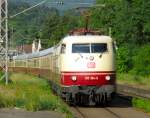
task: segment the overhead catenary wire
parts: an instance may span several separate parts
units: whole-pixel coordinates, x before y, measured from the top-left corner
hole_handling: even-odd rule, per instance
[[[30,10],[45,3],[48,2],[49,4],[53,4],[64,5],[65,3],[64,1],[53,2],[49,2],[47,1],[49,0],[45,0],[43,1],[42,1],[24,10],[13,15],[9,16],[10,19],[15,17]],[[91,5],[91,3],[82,2],[84,3],[79,2],[74,4],[79,5]],[[99,5],[90,6],[93,7],[100,7],[98,6],[102,7],[105,7],[105,4],[97,4]],[[71,4],[73,3],[69,2],[66,4]]]
[[[35,5],[33,5],[33,6],[26,9],[20,12],[18,12],[18,13],[11,16],[8,18],[13,18],[17,16],[30,10],[40,5],[44,4],[47,0],[45,0]]]

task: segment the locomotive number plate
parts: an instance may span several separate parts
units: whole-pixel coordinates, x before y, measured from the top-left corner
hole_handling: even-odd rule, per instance
[[[88,62],[87,65],[88,68],[95,68],[96,66],[95,62]]]
[[[98,77],[97,76],[93,77],[95,76],[87,76],[83,79],[88,80],[98,80]]]

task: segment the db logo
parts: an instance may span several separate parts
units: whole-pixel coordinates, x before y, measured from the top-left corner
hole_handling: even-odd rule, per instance
[[[95,68],[96,66],[95,62],[88,62],[87,65],[88,68]]]

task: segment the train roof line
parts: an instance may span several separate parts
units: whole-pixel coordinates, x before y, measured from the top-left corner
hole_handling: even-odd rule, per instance
[[[78,29],[75,29],[70,31],[69,34],[70,36],[74,36],[75,34],[75,36],[88,35],[100,35],[98,36],[103,35],[104,35],[104,32],[99,30],[94,30],[82,28]]]
[[[28,59],[40,57],[45,56],[51,53],[53,53],[54,49],[54,47],[52,47],[47,49],[46,49],[39,52],[30,53],[26,54],[18,55],[19,56],[14,56],[13,59],[19,60]]]

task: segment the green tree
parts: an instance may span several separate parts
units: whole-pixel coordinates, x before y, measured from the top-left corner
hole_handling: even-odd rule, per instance
[[[138,48],[136,52],[135,51],[136,55],[134,56],[133,57],[133,64],[134,68],[133,68],[132,72],[137,75],[149,76],[150,74],[150,56],[149,58],[150,52],[150,43],[149,43],[145,45],[143,45],[143,46]]]
[[[127,46],[123,46],[125,47],[120,47],[117,51],[117,71],[121,73],[127,72],[132,69],[132,62],[130,54],[129,47]]]

